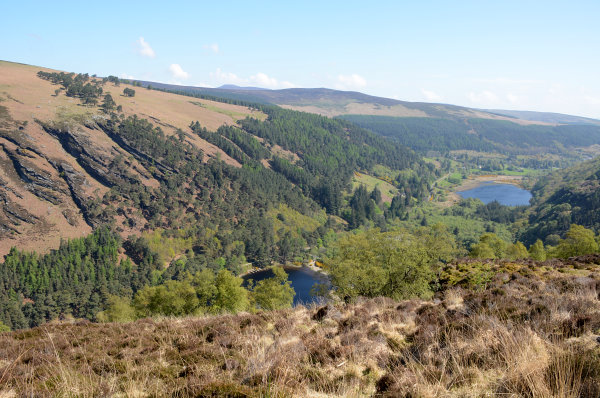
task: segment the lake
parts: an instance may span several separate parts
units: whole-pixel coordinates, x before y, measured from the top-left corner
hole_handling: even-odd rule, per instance
[[[472,189],[457,192],[462,198],[475,198],[479,199],[486,204],[495,200],[503,205],[510,206],[529,205],[529,201],[532,196],[530,192],[511,184],[506,184],[491,182],[485,182],[480,185]]]
[[[310,291],[313,286],[318,283],[328,282],[327,276],[323,273],[317,272],[307,267],[284,267],[295,293],[293,304],[295,306],[299,304],[309,304],[319,299],[310,295]],[[251,279],[255,282],[272,277],[274,276],[271,270],[267,269],[249,274],[243,277],[244,281]]]

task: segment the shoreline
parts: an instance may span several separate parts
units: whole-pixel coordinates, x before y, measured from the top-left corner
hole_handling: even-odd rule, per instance
[[[523,177],[521,176],[490,175],[489,175],[470,177],[462,182],[453,192],[460,192],[476,188],[486,183],[493,182],[493,183],[514,185],[520,187]]]
[[[452,189],[452,191],[448,192],[448,200],[444,203],[450,203],[451,206],[464,198],[458,193],[476,188],[486,183],[493,183],[514,185],[520,188],[523,188],[522,184],[523,176],[492,175],[478,175],[476,176],[469,176],[466,180],[462,180],[461,184]]]
[[[283,265],[283,264],[272,265],[268,267],[264,268],[253,268],[239,275],[240,278],[244,278],[253,274],[266,271],[275,267],[283,267],[284,270],[289,269],[300,270],[304,268],[314,273],[317,273],[321,275],[321,277],[327,277],[328,275],[326,271],[321,268],[309,263],[310,264],[295,265],[291,264],[287,264]]]

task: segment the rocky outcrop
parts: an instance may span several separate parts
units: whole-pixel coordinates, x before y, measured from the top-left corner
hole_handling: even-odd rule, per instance
[[[18,231],[15,227],[20,225],[24,222],[25,223],[33,224],[39,219],[30,213],[20,205],[11,200],[8,193],[13,192],[17,197],[21,197],[17,193],[8,186],[7,182],[0,178],[0,209],[3,211],[0,215],[0,238],[14,233],[18,233]]]
[[[20,178],[24,184],[25,189],[31,192],[38,197],[55,205],[62,203],[61,194],[63,195],[67,193],[60,181],[54,181],[49,173],[39,168],[19,154],[18,151],[11,149],[4,145],[0,145],[8,157],[12,162],[14,168]]]
[[[59,128],[48,123],[38,121],[42,128],[58,140],[63,148],[72,156],[76,159],[79,165],[92,177],[103,185],[110,188],[125,182],[134,184],[138,183],[127,170],[121,170],[117,168],[111,167],[114,159],[121,153],[112,147],[108,150],[100,147],[93,143],[88,134],[84,131],[80,129],[71,127],[65,128]],[[72,173],[68,168],[64,168],[65,173],[71,173],[66,182],[69,184],[69,179],[73,182],[79,178]],[[98,127],[89,123],[85,126],[90,129],[94,129]],[[61,163],[63,166],[67,163]]]
[[[72,128],[68,128],[65,130],[53,126],[48,123],[38,121],[44,130],[56,138],[67,153],[74,157],[83,169],[91,176],[102,184],[108,187],[114,186],[115,182],[109,177],[107,172],[108,166],[104,157],[100,156],[97,149],[95,148],[90,139],[83,134]]]
[[[68,185],[70,194],[73,201],[82,212],[84,218],[88,225],[93,226],[94,224],[90,218],[88,205],[90,198],[85,192],[84,188],[90,185],[84,174],[77,171],[69,164],[65,162],[49,160],[50,162],[58,171]],[[63,211],[63,214],[67,220],[71,225],[77,225],[77,221],[72,212]]]

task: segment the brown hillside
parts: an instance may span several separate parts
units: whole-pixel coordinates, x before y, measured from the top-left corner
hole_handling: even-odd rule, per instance
[[[95,122],[106,117],[97,106],[84,106],[79,99],[65,96],[64,91],[55,92],[60,87],[38,77],[36,72],[49,69],[0,61],[0,255],[5,255],[13,245],[28,250],[44,251],[58,246],[60,239],[86,235],[92,230],[81,214],[81,203],[102,197],[109,187],[97,176],[114,171],[113,160],[122,158],[128,171],[128,178],[138,178],[144,185],[155,187],[159,184],[145,168],[98,127]],[[189,124],[195,120],[211,131],[222,125],[232,125],[246,116],[264,118],[264,114],[245,107],[203,100],[135,87],[135,97],[122,96],[125,85],[116,86],[109,82],[102,86],[104,93],[110,93],[117,104],[122,106],[124,116],[137,115],[161,127],[168,136],[180,129],[186,133],[186,140],[204,152],[205,160],[218,156],[227,163],[238,166],[238,162],[228,156],[219,148],[190,133]],[[123,231],[124,235],[139,232],[140,224]],[[61,132],[61,139],[43,125]]]

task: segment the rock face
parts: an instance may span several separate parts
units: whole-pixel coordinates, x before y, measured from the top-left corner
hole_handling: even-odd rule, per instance
[[[84,188],[90,185],[85,175],[77,170],[68,156],[57,156],[53,153],[48,153],[45,145],[39,143],[39,138],[28,134],[37,127],[22,121],[14,120],[6,107],[1,107],[0,116],[0,255],[6,253],[12,245],[42,249],[50,237],[56,236],[59,241],[61,232],[66,237],[82,235],[90,229],[83,220],[85,203],[89,197]]]
[[[9,196],[9,192],[18,197],[21,195],[16,194],[7,184],[7,182],[0,178],[0,208],[2,213],[0,215],[0,238],[14,233],[18,233],[18,230],[14,227],[21,225],[21,223],[25,223],[34,224],[38,218],[30,213],[20,205],[12,201]]]
[[[106,199],[106,192],[118,191],[123,187],[138,186],[145,203],[151,202],[151,195],[145,187],[159,187],[158,179],[174,170],[140,151],[108,127],[110,119],[96,110],[92,110],[81,115],[63,115],[59,113],[43,118],[38,116],[41,106],[29,107],[27,111],[35,112],[25,120],[18,120],[14,115],[15,108],[0,105],[0,255],[6,254],[12,246],[43,251],[47,247],[56,247],[60,239],[85,235],[101,223],[118,221],[124,233],[134,233],[146,224],[144,220],[139,220],[140,214],[123,202],[124,192]],[[7,101],[0,92],[0,101]],[[18,101],[19,106],[28,105]]]
[[[189,97],[152,90],[139,91],[135,98],[119,96],[124,89],[112,82],[85,76],[84,81],[112,96],[119,105],[114,112],[108,112],[92,101],[86,101],[74,91],[69,95],[62,79],[43,78],[55,72],[36,67],[0,61],[0,181],[0,256],[7,254],[12,246],[42,252],[58,247],[60,240],[88,235],[98,224],[112,223],[122,236],[137,235],[145,228],[160,226],[165,222],[158,209],[169,208],[173,222],[185,217],[190,220],[203,211],[193,202],[199,197],[204,199],[208,190],[201,180],[184,182],[182,178],[176,179],[180,165],[172,159],[189,160],[186,148],[193,148],[193,159],[206,163],[211,159],[220,159],[233,166],[242,167],[219,146],[188,132],[190,123],[197,121],[212,132],[225,125],[231,126],[244,116],[267,118],[263,112],[243,106],[203,100],[191,101]],[[137,130],[128,135],[119,130],[120,124],[131,117],[138,117],[156,127],[160,134],[152,143],[142,140],[138,142]],[[176,203],[165,200],[165,188],[182,194]],[[169,152],[170,159],[158,154]]]

